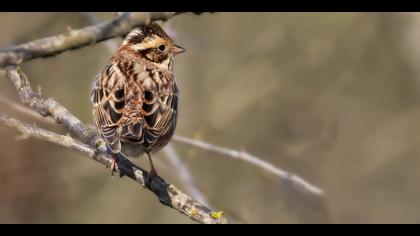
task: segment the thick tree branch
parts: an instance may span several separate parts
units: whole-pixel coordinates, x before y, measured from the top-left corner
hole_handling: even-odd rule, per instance
[[[158,20],[166,20],[179,13],[171,12],[153,12],[151,13],[123,13],[117,18],[111,21],[90,26],[81,29],[73,30],[59,35],[36,40],[28,43],[0,50],[0,67],[11,65],[18,65],[25,61],[26,61],[36,58],[53,56],[65,51],[75,49],[116,37],[126,35],[133,28],[140,25],[149,23]]]
[[[111,165],[111,158],[107,153],[105,143],[97,132],[89,128],[56,101],[51,98],[45,100],[38,94],[33,91],[26,76],[19,70],[12,67],[7,67],[5,74],[14,84],[23,103],[32,108],[44,116],[50,116],[59,124],[63,125],[78,139],[84,143],[83,149],[75,149],[84,152],[89,157],[108,167]],[[126,176],[136,181],[154,193],[162,204],[169,206],[186,215],[197,222],[204,223],[225,223],[228,221],[223,217],[215,217],[212,213],[211,209],[194,200],[186,194],[177,189],[175,186],[168,184],[161,178],[150,178],[148,172],[142,169],[122,156],[121,156],[117,164],[116,170],[122,176]],[[51,141],[58,137],[60,138],[63,136],[54,136],[51,132],[47,134],[45,130],[41,131],[30,126],[20,124],[15,120],[9,120],[3,116],[2,124],[10,127],[14,127],[27,134],[35,134],[31,136],[42,138],[46,140]],[[66,146],[61,143],[57,143],[61,145]]]

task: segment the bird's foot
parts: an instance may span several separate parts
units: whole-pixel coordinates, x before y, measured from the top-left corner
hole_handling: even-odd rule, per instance
[[[151,168],[151,169],[148,175],[146,185],[150,187],[151,185],[152,180],[157,179],[161,179],[159,180],[164,181],[164,179],[158,175],[158,174],[155,168]]]
[[[110,168],[111,176],[113,176],[116,169],[116,163],[118,159],[119,158],[115,155],[112,155],[112,160]]]

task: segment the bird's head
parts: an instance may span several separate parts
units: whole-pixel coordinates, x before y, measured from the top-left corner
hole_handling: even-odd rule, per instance
[[[185,52],[185,49],[173,43],[173,41],[160,26],[156,23],[152,23],[147,25],[141,26],[134,29],[127,35],[122,45],[128,45],[129,48],[139,53],[142,57],[155,63],[162,63],[168,60],[174,56],[183,52]]]

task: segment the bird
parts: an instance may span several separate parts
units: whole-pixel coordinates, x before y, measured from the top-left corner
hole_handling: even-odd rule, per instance
[[[159,176],[152,162],[151,154],[155,153],[167,145],[173,136],[177,125],[179,92],[173,70],[175,56],[186,51],[183,47],[176,45],[159,24],[154,22],[136,27],[127,34],[108,62],[92,81],[90,96],[93,107],[93,118],[96,128],[106,142],[108,150],[112,156],[112,160],[110,168],[112,176],[120,154],[125,146],[133,147],[141,154],[145,153],[148,157],[151,169],[149,175],[153,177]]]

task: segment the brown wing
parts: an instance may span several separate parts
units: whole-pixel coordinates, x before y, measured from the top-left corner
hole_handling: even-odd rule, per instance
[[[158,150],[167,144],[170,140],[173,134],[176,127],[177,118],[178,94],[178,90],[174,82],[170,87],[168,92],[160,95],[159,108],[155,111],[145,116],[145,121],[151,128],[145,130],[143,146],[153,152]]]
[[[93,115],[95,124],[98,130],[102,135],[113,152],[116,153],[120,152],[121,148],[120,139],[120,132],[119,127],[121,122],[125,104],[125,87],[124,89],[125,79],[121,74],[116,72],[117,68],[115,68],[114,64],[110,62],[104,69],[95,79],[92,84],[91,97],[94,106]]]
[[[134,101],[137,104],[141,104],[140,110],[136,111],[141,114],[140,119],[135,123],[131,123],[123,126],[121,137],[126,140],[140,143],[145,151],[150,152],[156,151],[168,143],[168,142],[172,136],[176,126],[178,99],[178,91],[172,73],[168,72],[163,73],[153,72],[148,72],[152,86],[141,86],[140,90],[141,92],[141,102],[137,101]],[[127,103],[131,103],[132,101],[126,101]],[[150,88],[157,88],[153,90]],[[127,114],[130,112],[126,110]]]

